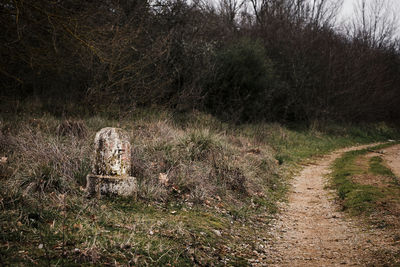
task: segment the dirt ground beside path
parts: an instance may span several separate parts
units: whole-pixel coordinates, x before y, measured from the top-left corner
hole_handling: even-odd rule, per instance
[[[383,154],[382,156],[385,162],[392,171],[397,177],[400,177],[400,145],[396,145],[383,150]]]
[[[269,250],[269,261],[263,265],[274,266],[361,266],[369,265],[374,266],[381,266],[379,257],[388,247],[396,245],[391,237],[381,230],[364,227],[357,221],[352,220],[342,212],[338,211],[339,207],[334,201],[335,194],[326,189],[327,175],[334,160],[347,151],[362,149],[366,147],[365,145],[337,151],[320,159],[315,164],[307,166],[294,178],[289,196],[289,203],[282,205],[283,211],[275,222],[272,233],[274,241]]]

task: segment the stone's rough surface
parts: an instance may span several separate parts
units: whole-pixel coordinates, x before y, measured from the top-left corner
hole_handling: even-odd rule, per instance
[[[87,179],[87,191],[90,197],[96,195],[99,197],[102,195],[110,195],[131,196],[135,194],[137,185],[135,177],[120,177],[104,176],[88,174]]]
[[[125,196],[133,195],[136,190],[136,178],[129,176],[131,168],[131,147],[128,135],[121,129],[108,127],[100,130],[95,137],[95,145],[94,160],[92,170],[93,174],[88,174],[87,179],[87,191],[89,196],[107,194],[115,194]]]
[[[93,165],[93,173],[97,175],[107,175],[128,176],[131,168],[131,147],[128,136],[122,129],[116,128],[107,127],[102,129],[96,134],[95,141],[95,161]]]

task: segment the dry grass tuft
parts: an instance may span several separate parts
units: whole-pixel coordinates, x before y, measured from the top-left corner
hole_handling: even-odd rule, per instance
[[[9,158],[10,164],[14,170],[15,175],[9,182],[10,186],[23,190],[24,194],[30,194],[34,192],[38,192],[42,193],[47,192],[74,192],[77,188],[77,184],[82,183],[83,177],[89,170],[90,141],[86,138],[76,137],[71,135],[67,138],[60,138],[56,135],[50,134],[28,125],[24,125],[19,130],[17,134],[7,136],[7,141],[10,153]]]
[[[165,202],[174,201],[186,201],[196,203],[218,199],[228,202],[241,202],[248,196],[254,194],[267,196],[271,186],[277,182],[276,175],[277,167],[269,147],[253,144],[249,138],[223,133],[208,126],[192,125],[182,128],[166,117],[161,120],[143,120],[122,122],[121,128],[129,129],[133,146],[132,157],[132,175],[138,178],[138,197],[145,200]],[[26,118],[13,125],[7,124],[8,132],[0,136],[0,146],[2,155],[8,156],[7,168],[1,167],[2,177],[11,176],[7,172],[10,168],[13,172],[13,179],[8,179],[5,184],[13,189],[9,192],[18,192],[23,195],[39,193],[46,194],[53,192],[62,193],[78,193],[80,187],[85,186],[85,177],[90,170],[93,137],[96,131],[107,125],[111,127],[110,122],[99,117],[94,117],[87,120],[61,120],[48,116],[36,118]]]
[[[259,148],[253,148],[248,139],[241,137],[247,145],[231,143],[233,137],[207,128],[188,127],[184,131],[169,121],[165,120],[154,123],[139,125],[134,129],[135,133],[133,155],[133,174],[139,178],[140,187],[139,196],[145,198],[152,198],[165,201],[173,198],[202,204],[206,200],[220,198],[237,201],[257,189],[264,192],[268,191],[266,183],[259,183],[256,169],[260,173],[265,164],[269,167],[268,174],[276,173],[275,161],[271,155],[267,156],[267,150]],[[256,155],[250,158],[241,159],[246,148],[252,151],[257,151]]]
[[[66,136],[71,135],[75,137],[81,138],[85,138],[88,134],[88,130],[84,122],[80,120],[76,121],[77,120],[65,120],[59,124],[56,129],[56,132],[58,136]]]

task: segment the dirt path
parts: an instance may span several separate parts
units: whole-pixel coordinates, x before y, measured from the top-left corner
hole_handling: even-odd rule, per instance
[[[273,266],[336,266],[343,265],[354,266],[365,265],[370,255],[386,242],[382,234],[376,231],[365,230],[338,210],[338,206],[334,202],[334,194],[325,188],[327,180],[326,176],[330,171],[330,167],[334,160],[347,151],[365,148],[365,145],[337,151],[320,159],[317,163],[307,166],[294,178],[292,187],[289,197],[289,204],[284,205],[282,213],[274,223],[273,232],[275,243],[269,248],[270,260],[264,265]]]
[[[390,147],[383,150],[383,156],[382,156],[384,160],[388,166],[397,177],[400,177],[400,145],[397,145]]]

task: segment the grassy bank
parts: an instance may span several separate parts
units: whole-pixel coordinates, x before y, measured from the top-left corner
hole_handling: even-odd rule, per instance
[[[3,264],[60,264],[77,265],[81,264],[184,265],[244,265],[259,261],[268,256],[268,224],[276,210],[276,203],[285,196],[287,178],[298,163],[312,157],[324,154],[337,148],[351,145],[385,140],[398,137],[398,132],[384,125],[356,126],[327,126],[322,129],[286,127],[276,123],[267,123],[247,125],[234,125],[222,122],[204,113],[180,114],[157,110],[138,110],[133,113],[67,118],[54,117],[48,114],[33,114],[25,113],[1,116],[0,155],[6,158],[1,166],[0,225],[1,259]],[[84,190],[86,174],[90,172],[91,157],[94,135],[99,129],[110,126],[121,127],[129,133],[133,147],[132,175],[138,178],[137,199],[119,198],[86,199]]]

